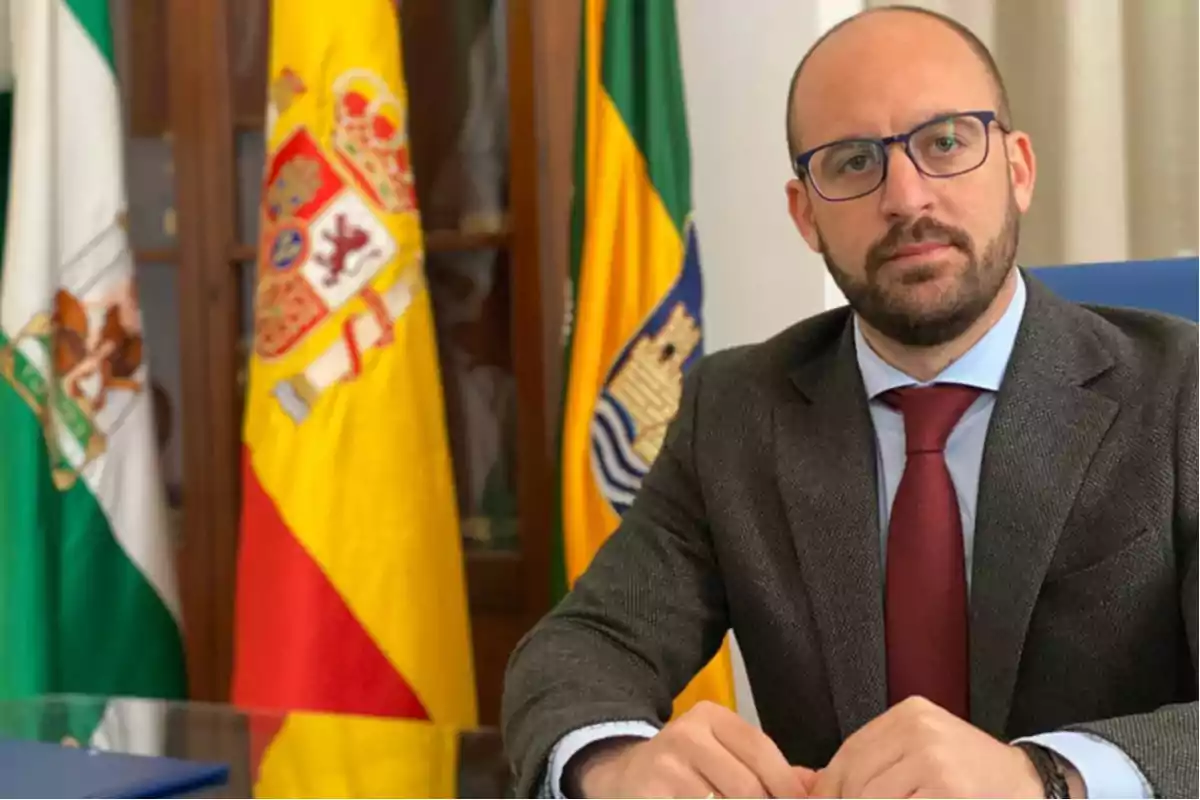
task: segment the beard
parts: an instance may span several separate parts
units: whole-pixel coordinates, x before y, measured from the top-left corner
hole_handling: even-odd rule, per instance
[[[897,222],[867,252],[863,279],[853,276],[835,262],[818,231],[821,253],[832,278],[845,296],[851,308],[869,325],[890,339],[906,346],[927,347],[943,344],[960,336],[988,309],[998,294],[1014,262],[1019,238],[1019,211],[1010,191],[1005,221],[1001,230],[979,254],[971,237],[963,230],[940,223],[928,217]],[[954,285],[932,304],[922,304],[906,296],[905,288],[935,278],[941,270],[935,265],[915,265],[899,278],[888,282],[879,274],[900,247],[922,242],[933,242],[951,246],[965,256],[966,262]]]

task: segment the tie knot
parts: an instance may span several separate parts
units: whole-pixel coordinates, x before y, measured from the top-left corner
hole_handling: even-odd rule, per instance
[[[890,390],[881,396],[882,400],[902,413],[904,418],[907,454],[941,452],[944,448],[951,432],[961,417],[983,390],[958,384],[942,384],[924,387],[908,387]]]

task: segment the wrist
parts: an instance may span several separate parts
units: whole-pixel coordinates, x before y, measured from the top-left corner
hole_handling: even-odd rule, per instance
[[[1086,788],[1079,773],[1071,764],[1049,748],[1030,742],[1023,742],[1015,745],[1023,754],[1040,790],[1039,796],[1046,798],[1086,798]]]
[[[623,737],[601,740],[585,747],[572,757],[564,768],[562,782],[563,795],[570,798],[612,796],[610,775],[618,774],[623,769],[622,760],[629,750],[647,740],[639,737]]]

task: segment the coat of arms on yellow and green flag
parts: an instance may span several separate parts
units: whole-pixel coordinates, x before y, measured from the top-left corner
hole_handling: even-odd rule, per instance
[[[107,0],[10,0],[0,4],[0,58],[6,90],[0,116],[6,197],[0,270],[0,575],[0,699],[61,693],[160,698],[184,697],[186,689],[179,599],[153,427],[147,360],[150,344],[143,330],[127,234],[121,113]],[[70,733],[83,741],[92,738],[103,707],[89,720],[74,720]]]
[[[678,409],[684,375],[703,352],[702,283],[696,231],[692,221],[690,158],[674,1],[584,0],[577,102],[570,300],[563,417],[559,448],[559,512],[553,589],[560,597],[582,572],[632,502],[661,447],[666,429]],[[702,699],[735,706],[728,641],[675,703],[677,713]]]

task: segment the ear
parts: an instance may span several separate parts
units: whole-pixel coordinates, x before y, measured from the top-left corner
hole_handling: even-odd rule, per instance
[[[1028,134],[1021,131],[1014,131],[1005,136],[1005,146],[1014,198],[1020,212],[1025,213],[1031,204],[1036,178],[1036,158],[1031,139]]]
[[[797,229],[808,245],[815,252],[820,252],[820,238],[813,218],[814,208],[806,183],[800,179],[794,178],[789,180],[786,186],[789,213]]]

